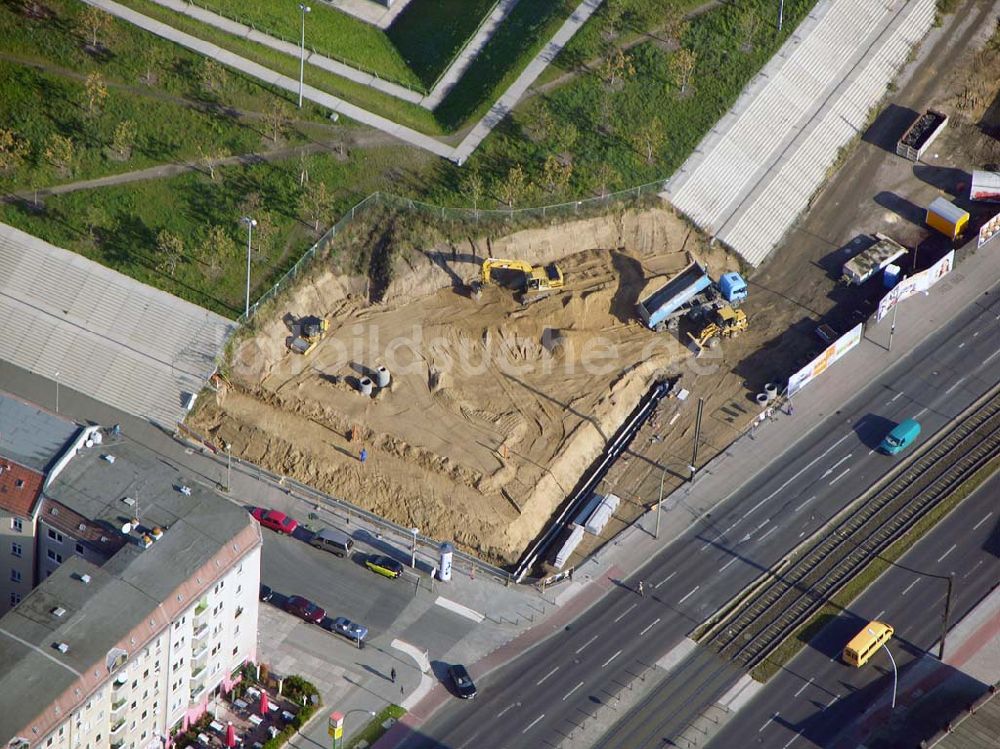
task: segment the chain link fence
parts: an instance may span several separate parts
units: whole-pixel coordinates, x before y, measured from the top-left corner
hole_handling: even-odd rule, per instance
[[[289,270],[249,308],[248,314],[239,318],[237,322],[241,327],[252,321],[259,309],[296,281],[312,264],[313,260],[331,246],[335,239],[357,223],[373,209],[381,207],[427,219],[460,224],[470,224],[484,231],[494,228],[502,228],[509,231],[549,222],[568,220],[599,214],[614,206],[626,207],[640,203],[643,199],[658,196],[663,189],[663,181],[657,181],[587,199],[535,207],[490,209],[446,207],[386,193],[374,192],[352,207],[313,245],[309,248]]]

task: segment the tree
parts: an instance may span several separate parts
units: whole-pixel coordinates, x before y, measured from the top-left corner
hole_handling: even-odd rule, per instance
[[[654,116],[631,134],[630,141],[634,149],[644,156],[648,164],[653,164],[656,155],[663,145],[665,138],[663,123],[659,118]]]
[[[578,139],[579,135],[578,127],[570,122],[566,122],[556,129],[550,142],[553,150],[559,153],[565,153],[571,151]]]
[[[606,162],[601,162],[594,176],[596,186],[599,190],[599,194],[601,198],[605,198],[613,187],[619,184],[621,179],[620,175],[611,165]]]
[[[224,149],[220,147],[211,147],[207,149],[199,144],[198,149],[201,163],[208,172],[212,181],[216,180],[216,169],[220,161],[228,156],[228,152]]]
[[[157,43],[150,43],[145,48],[143,55],[143,60],[146,70],[145,79],[146,85],[152,85],[158,81],[158,77],[157,73],[164,70],[174,61],[174,57],[165,46]]]
[[[503,180],[496,184],[494,189],[497,196],[508,208],[513,208],[514,204],[524,196],[527,190],[528,186],[527,178],[523,169],[520,164],[516,164],[510,168],[506,176]]]
[[[680,44],[690,25],[683,12],[673,5],[665,6],[660,27],[661,33],[667,38],[675,41]]]
[[[98,71],[94,71],[87,75],[85,82],[85,91],[88,113],[92,115],[98,113],[109,94],[107,86],[102,75]]]
[[[571,163],[564,163],[554,155],[550,154],[546,159],[543,166],[541,181],[543,189],[550,195],[559,194],[565,190],[568,184],[573,171],[573,167]]]
[[[617,48],[607,56],[602,63],[600,69],[600,74],[602,79],[608,87],[613,87],[619,82],[635,74],[636,70],[631,60],[630,56],[626,55],[623,49]]]
[[[85,214],[85,221],[91,241],[96,241],[99,229],[107,225],[109,220],[109,215],[102,205],[98,203],[91,203],[87,208]]]
[[[626,10],[626,5],[624,0],[605,0],[603,8],[601,32],[602,39],[605,43],[609,43],[616,39],[620,34],[624,25],[624,18]]]
[[[471,167],[463,177],[460,186],[461,193],[471,199],[473,203],[474,209],[478,217],[478,206],[482,198],[484,190],[484,182],[478,170]]]
[[[290,117],[283,102],[275,98],[268,106],[264,114],[266,122],[271,131],[271,140],[276,143],[286,128],[290,120]]]
[[[238,252],[236,243],[227,231],[222,226],[214,225],[209,228],[198,247],[198,256],[213,272],[217,272],[222,266],[225,261],[234,258]]]
[[[79,22],[85,33],[89,34],[91,39],[89,46],[95,49],[99,46],[98,39],[99,35],[106,33],[111,28],[112,20],[110,15],[95,6],[87,5],[78,17]]]
[[[0,128],[0,173],[12,171],[20,167],[30,152],[30,142],[10,129]]]
[[[171,274],[175,272],[178,264],[183,258],[184,245],[181,237],[166,230],[162,230],[158,233],[156,242],[157,254],[157,267],[160,271]]]
[[[130,159],[137,135],[137,128],[135,122],[128,120],[123,120],[116,126],[112,136],[111,147],[120,160],[126,161]]]
[[[333,197],[330,193],[325,182],[320,181],[313,189],[304,190],[299,199],[299,207],[301,214],[307,218],[313,225],[314,231],[319,231],[321,221],[328,216],[333,207]]]
[[[670,61],[670,69],[674,82],[680,89],[680,95],[685,95],[691,80],[697,60],[695,53],[685,48],[681,48],[674,53]]]
[[[748,52],[752,50],[754,40],[757,36],[762,26],[762,20],[753,7],[747,6],[742,11],[739,18],[739,33],[743,40],[741,48],[744,52]]]
[[[224,87],[228,79],[228,74],[224,66],[223,66],[211,58],[203,58],[199,74],[200,84],[205,91],[213,93],[219,91]]]
[[[75,146],[71,138],[58,134],[51,134],[47,140],[43,153],[45,159],[66,176],[72,172],[75,159]]]

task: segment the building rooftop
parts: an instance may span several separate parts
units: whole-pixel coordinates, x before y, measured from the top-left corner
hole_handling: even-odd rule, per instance
[[[56,525],[68,522],[78,528],[69,532],[79,536],[78,523],[95,528],[116,548],[108,562],[99,567],[79,557],[71,557],[0,621],[0,694],[18,694],[25,711],[0,711],[0,743],[21,735],[34,745],[110,676],[109,656],[117,647],[129,653],[139,650],[208,589],[224,573],[261,542],[259,529],[245,510],[196,485],[161,458],[125,441],[83,448],[48,487],[41,520]],[[146,547],[141,539],[158,526],[163,536]]]
[[[0,455],[44,475],[68,445],[80,428],[74,422],[43,410],[37,406],[26,403],[8,394],[0,392]]]
[[[44,480],[43,474],[13,462],[0,453],[0,508],[14,515],[25,517],[29,516],[42,487]]]

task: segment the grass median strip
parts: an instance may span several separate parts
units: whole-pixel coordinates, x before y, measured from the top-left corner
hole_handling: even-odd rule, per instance
[[[751,671],[752,678],[763,683],[772,677],[823,629],[828,623],[839,615],[884,572],[914,544],[1000,468],[1000,458],[994,458],[960,485],[945,499],[934,507],[905,534],[853,576],[850,581],[790,637],[783,642],[772,654]]]
[[[366,742],[365,746],[372,746],[388,729],[382,726],[387,720],[397,721],[405,715],[407,711],[398,705],[389,705],[372,718],[365,728],[347,743],[347,749],[355,749]]]

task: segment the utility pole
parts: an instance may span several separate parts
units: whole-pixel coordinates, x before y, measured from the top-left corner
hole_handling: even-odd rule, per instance
[[[699,398],[697,407],[693,453],[690,469],[690,480],[693,484],[696,476],[698,451],[700,443],[700,437],[704,402],[704,398]]]
[[[942,631],[939,648],[939,660],[943,661],[945,646],[946,634],[947,636],[954,577],[954,573],[950,573],[947,579],[948,587],[942,625]]]
[[[250,287],[251,275],[251,262],[252,234],[253,228],[257,225],[257,221],[253,217],[245,216],[240,219],[247,227],[248,231],[247,254],[246,294],[246,298],[244,320],[248,322],[249,314]]]
[[[784,0],[779,0],[778,30],[779,32],[782,30],[783,24],[783,10]]]
[[[654,535],[654,539],[658,539],[658,537],[660,526],[660,519],[662,506],[664,482],[666,470],[666,466],[665,465],[661,473],[661,478],[659,488],[659,498],[656,507],[656,519]]]
[[[300,57],[300,76],[298,98],[298,108],[302,109],[303,99],[304,77],[304,45],[305,17],[311,10],[310,6],[303,4],[298,4],[301,16],[301,34]]]
[[[897,310],[899,303],[899,299],[897,298],[893,305],[893,309],[888,345],[888,351],[891,352],[892,340],[896,325],[896,318]]]

